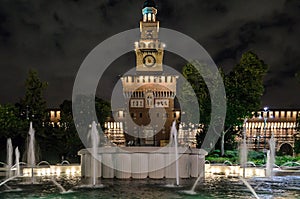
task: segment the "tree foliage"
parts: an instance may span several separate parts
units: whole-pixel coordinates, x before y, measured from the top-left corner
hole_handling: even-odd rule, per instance
[[[19,115],[19,111],[15,106],[10,104],[5,104],[7,105],[0,105],[0,137],[7,138],[13,138],[19,135],[21,131],[23,131],[26,127],[28,124],[29,123],[21,119]]]
[[[29,130],[27,129],[29,124],[27,120],[23,120],[20,116],[19,113],[19,109],[13,105],[9,104],[4,104],[6,105],[0,105],[0,151],[6,152],[6,141],[9,137],[13,140],[13,144],[14,146],[18,146],[20,150],[24,150],[25,144],[24,140],[26,139],[26,132]],[[0,153],[0,158],[2,158],[2,161],[5,161],[5,156],[3,152],[1,155]]]
[[[46,101],[43,95],[45,90],[47,86],[47,82],[41,81],[36,70],[30,70],[28,74],[28,76],[25,82],[25,95],[23,99],[21,99],[20,106],[22,112],[26,114],[27,119],[28,119],[41,126],[41,124],[45,118],[46,108]]]
[[[261,98],[264,92],[263,79],[268,69],[268,67],[263,61],[259,59],[257,55],[252,52],[247,52],[242,55],[239,63],[235,66],[231,72],[225,77],[225,83],[227,99],[227,114],[226,119],[225,126],[241,125],[243,123],[243,119],[251,116],[252,112],[259,110],[261,107]]]
[[[6,138],[12,138],[14,146],[18,146],[23,154],[25,153],[26,140],[28,136],[29,121],[33,121],[33,126],[36,132],[35,134],[36,142],[39,147],[39,152],[37,152],[40,160],[46,160],[52,163],[56,163],[61,161],[62,156],[72,162],[79,161],[77,154],[80,149],[84,148],[83,144],[77,132],[74,122],[72,107],[72,101],[66,99],[60,106],[61,114],[60,125],[51,123],[49,114],[47,114],[46,103],[43,94],[47,85],[47,83],[40,80],[36,71],[32,70],[29,73],[25,83],[25,96],[15,105],[8,104],[4,105],[0,105],[0,147],[1,151],[5,151],[6,143]],[[96,111],[97,118],[102,127],[104,127],[104,123],[111,112],[110,104],[104,100],[97,98],[93,104]],[[81,97],[82,110],[81,108],[82,114],[90,114],[89,111],[91,107],[86,107],[87,101],[92,99],[88,97]],[[88,121],[82,121],[80,124],[87,130],[93,119],[92,118]],[[5,162],[4,155],[0,152],[0,160]]]
[[[188,85],[183,85],[183,97],[182,101],[183,100],[188,104],[192,103],[191,101],[192,97],[196,94],[196,95],[198,102],[200,114],[200,121],[196,121],[202,124],[207,125],[209,122],[210,114],[206,114],[211,112],[210,111],[211,108],[210,103],[210,97],[208,89],[205,82],[203,78],[196,68],[190,63],[189,63],[183,67],[183,73],[182,73],[185,78],[191,86],[195,93],[191,93],[189,88],[188,90]],[[187,120],[190,121],[195,121],[195,118],[190,118],[188,114]],[[190,110],[186,110],[192,113],[193,109],[194,110],[192,106],[189,106]]]
[[[111,114],[111,108],[110,103],[109,103],[106,101],[100,98],[96,97],[95,101],[95,105],[96,113],[98,121],[100,124],[102,128],[104,128],[104,124],[107,119]]]
[[[300,153],[300,139],[295,138],[297,139],[295,139],[294,147],[294,151],[297,155],[298,154]]]
[[[221,68],[219,71],[225,85],[227,105],[227,109],[225,123],[225,127],[224,131],[228,133],[225,139],[229,139],[227,143],[233,144],[234,134],[238,133],[231,127],[237,126],[243,124],[243,119],[250,116],[255,111],[259,110],[261,106],[261,98],[264,92],[263,79],[268,69],[267,65],[263,61],[259,59],[257,55],[252,52],[247,52],[242,55],[239,63],[237,64],[229,74],[224,74]],[[206,131],[210,121],[211,104],[209,92],[203,78],[192,64],[188,64],[183,67],[183,74],[184,76],[192,86],[197,96],[199,104],[200,114],[200,123],[204,125]],[[198,145],[204,136],[198,134],[197,139]],[[216,83],[217,79],[212,78],[210,81]],[[186,97],[187,101],[190,97]],[[223,132],[222,136],[226,136]],[[214,77],[216,76],[212,75],[210,76]],[[232,130],[228,129],[232,128]]]
[[[58,153],[62,156],[67,157],[71,159],[77,156],[78,151],[84,147],[84,146],[77,132],[74,121],[73,114],[72,105],[72,101],[68,100],[64,100],[60,106],[61,114],[60,126],[56,134],[52,137],[55,137],[60,146]],[[99,98],[95,98],[95,106],[97,118],[102,127],[104,127],[104,123],[106,119],[110,114],[110,104],[104,100]],[[91,124],[91,121],[87,121],[79,125],[87,125],[84,127],[88,132],[88,125]],[[88,114],[86,107],[81,111]],[[86,98],[80,98],[82,100],[90,100]]]

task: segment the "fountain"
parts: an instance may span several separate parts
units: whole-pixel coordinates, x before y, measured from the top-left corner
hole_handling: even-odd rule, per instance
[[[20,153],[18,147],[16,147],[15,152],[15,160],[16,170],[16,174],[14,175],[19,176],[20,176],[20,161],[19,163]]]
[[[13,176],[11,177],[6,179],[2,182],[0,183],[0,187],[7,183],[8,182],[20,176]]]
[[[282,165],[279,167],[283,170],[300,170],[300,163],[298,162],[287,162]],[[278,167],[277,164],[276,166]]]
[[[93,121],[92,126],[91,133],[90,131],[91,135],[90,136],[92,144],[92,157],[93,155],[92,162],[93,167],[92,174],[92,185],[95,186],[96,184],[96,177],[97,173],[96,168],[97,170],[96,166],[97,162],[96,158],[97,154],[97,150],[99,142],[99,135],[97,130],[95,121]]]
[[[246,180],[245,178],[239,177],[239,178],[247,187],[255,197],[256,199],[260,199],[255,191],[252,187]]]
[[[175,160],[175,185],[174,182],[173,182],[166,185],[164,186],[173,188],[174,187],[178,187],[179,185],[179,167],[178,160],[179,162],[178,147],[177,131],[176,126],[176,122],[175,120],[172,124],[170,136],[170,138],[168,146],[168,150],[167,163],[171,163],[168,169],[167,170],[169,177],[173,176],[174,174],[172,173],[173,169],[172,161]],[[174,153],[174,157],[173,155]]]
[[[246,186],[251,192],[255,197],[255,198],[259,199],[259,198],[255,191],[252,187],[247,181],[245,178],[246,176],[246,168],[248,164],[247,160],[248,152],[247,144],[246,139],[246,126],[247,118],[245,118],[243,124],[243,141],[241,145],[240,156],[240,164],[243,169],[243,176],[238,178],[246,185]]]
[[[273,177],[273,168],[275,161],[275,141],[273,133],[269,141],[270,150],[267,151],[267,156],[266,173],[266,177],[268,177],[272,179]]]
[[[228,166],[226,165],[232,166],[233,165],[231,161],[227,160],[223,162],[223,165]]]
[[[6,165],[7,169],[6,175],[7,173],[7,178],[8,178],[12,177],[12,173],[11,169],[13,161],[12,163],[12,161],[13,157],[12,159],[13,155],[13,149],[12,142],[10,138],[8,138],[7,141],[7,161]]]
[[[62,165],[67,164],[65,165],[70,165],[70,162],[66,160],[64,160],[60,163]]]
[[[45,164],[49,166],[50,167],[51,166],[49,162],[45,161],[42,161],[38,163],[37,166],[39,166],[43,164]]]
[[[51,180],[54,184],[55,185],[57,186],[60,191],[60,193],[66,193],[67,191],[55,180],[52,176]]]
[[[195,195],[196,194],[195,189],[197,185],[201,178],[203,178],[203,175],[205,175],[200,173],[198,177],[192,187],[191,190],[185,191],[183,192],[190,195]]]
[[[8,138],[7,141],[7,162],[6,164],[1,162],[4,166],[5,164],[6,170],[6,180],[4,180],[4,181],[0,183],[0,188],[2,185],[6,185],[5,186],[8,190],[12,190],[11,189],[8,185],[5,184],[9,181],[15,178],[15,176],[13,176],[12,170],[13,164],[12,166],[13,162],[13,148],[11,138]]]
[[[176,185],[179,186],[179,167],[178,163],[179,159],[178,154],[178,143],[177,136],[176,121],[174,121],[172,125],[171,132],[171,134],[174,138],[175,155],[176,173]]]
[[[246,164],[247,166],[256,167],[256,164],[255,163],[251,161],[247,161]]]
[[[0,192],[2,193],[4,198],[31,198],[39,196],[42,197],[54,197],[50,194],[55,194],[59,192],[59,198],[69,198],[69,196],[65,196],[61,194],[73,193],[75,198],[83,198],[94,197],[95,194],[102,198],[108,198],[112,196],[111,194],[114,193],[116,197],[130,197],[134,194],[138,197],[145,198],[145,194],[152,198],[156,198],[160,197],[164,198],[173,197],[182,197],[182,192],[191,195],[196,194],[200,196],[192,196],[190,197],[205,198],[212,198],[220,195],[224,196],[224,192],[228,192],[228,196],[234,194],[241,198],[245,198],[249,193],[244,190],[237,181],[236,179],[226,179],[226,183],[221,182],[216,184],[216,180],[214,178],[211,182],[205,183],[201,187],[201,192],[196,193],[195,190],[196,186],[203,175],[200,172],[199,176],[190,191],[183,191],[180,186],[176,186],[178,189],[177,193],[169,189],[157,189],[152,184],[157,184],[157,180],[147,179],[149,180],[129,181],[111,181],[108,179],[104,179],[109,183],[113,183],[114,186],[108,186],[106,191],[101,191],[95,190],[91,191],[81,190],[80,189],[75,192],[71,189],[68,191],[56,181],[55,177],[47,178],[43,178],[45,183],[40,182],[38,186],[32,185],[27,186],[26,188],[31,190],[23,193],[22,189],[15,190],[16,182],[9,184],[14,189],[10,189],[6,183],[19,177],[18,175],[6,179],[0,183],[0,186],[7,186],[5,191]],[[297,182],[298,178],[288,178],[280,179],[273,181],[273,184],[265,184],[266,179],[262,179],[264,183],[260,184],[256,182],[258,188],[264,186],[260,193],[262,198],[269,197],[271,195],[277,197],[281,197],[281,191],[285,194],[290,194],[286,197],[293,198],[298,198],[292,195],[300,189],[300,184]],[[97,147],[99,142],[99,138],[97,138],[98,133],[94,121],[89,135],[92,145],[91,151],[91,155],[96,155],[99,149]],[[97,169],[98,164],[96,158],[89,158],[91,174],[91,186],[88,188],[94,188],[95,184],[97,187],[97,179],[96,177],[99,171]],[[240,179],[249,189],[256,199],[260,198],[250,184],[244,178],[240,177]],[[15,165],[10,168],[13,170],[19,165],[24,163],[19,162],[19,152],[17,146],[15,150],[16,156]],[[42,161],[33,168],[39,170],[38,166],[44,164],[51,166],[47,161]],[[181,184],[184,188],[186,183],[190,183],[192,179],[182,180]],[[58,189],[49,189],[49,182],[52,182]],[[280,181],[280,190],[278,192],[274,191],[274,186],[278,186]],[[211,192],[211,186],[218,187],[216,193]],[[272,192],[266,190],[264,185],[268,185],[268,187]],[[115,193],[115,187],[116,185],[120,192]],[[176,136],[174,135],[172,139],[175,145]],[[230,168],[230,162],[224,162],[224,165],[228,165]],[[178,172],[180,169],[176,171],[176,176],[183,173]],[[66,179],[62,178],[62,180],[70,181],[70,177]],[[171,147],[173,154],[176,148]],[[49,192],[45,192],[42,190],[52,190]],[[199,151],[197,158],[201,153],[203,152]],[[22,191],[20,194],[15,191]],[[178,182],[179,177],[175,180]],[[176,157],[176,161],[178,161],[178,157]],[[81,184],[79,180],[78,184]],[[283,186],[282,183],[286,183]],[[18,173],[18,168],[16,172]]]
[[[19,162],[17,162],[17,158],[19,158],[20,154],[19,155],[18,146],[16,149],[16,160],[17,170],[15,176],[13,176],[11,171],[15,166],[16,165],[12,166],[12,157],[13,149],[11,140],[10,137],[7,141],[7,160],[8,164],[5,164],[8,170],[7,171],[7,177],[4,181],[0,183],[0,187],[4,185],[8,182],[18,177],[19,177],[19,170],[20,172],[19,166]],[[6,189],[7,187],[10,191],[11,189],[10,187],[6,185]]]
[[[34,170],[33,172],[35,165],[35,136],[35,132],[32,125],[32,122],[30,122],[29,135],[29,140],[27,148],[27,163],[31,168],[31,183],[34,183]]]
[[[97,160],[98,153],[98,149],[100,138],[97,128],[97,125],[95,121],[94,122],[93,120],[92,125],[89,135],[88,135],[91,141],[92,147],[92,149],[91,154],[92,152],[91,161],[92,168],[91,175],[91,185],[94,187],[96,187],[97,183],[98,173],[98,158]],[[99,185],[100,188],[102,186],[100,182]]]
[[[50,176],[50,171],[51,165],[46,161],[42,161],[37,164],[36,165],[35,148],[35,132],[32,126],[32,122],[30,122],[29,135],[27,146],[27,164],[22,162],[19,162],[20,152],[19,154],[18,146],[15,150],[16,156],[16,164],[12,167],[15,168],[16,166],[16,175],[12,179],[6,180],[9,181],[20,176],[20,166],[21,164],[26,165],[25,169],[23,169],[23,172],[29,168],[31,171],[24,174],[24,176],[31,175],[31,179],[30,184],[39,184],[41,185],[43,183],[36,183],[35,181],[35,177],[34,173],[37,172],[39,177],[39,175],[44,172],[40,170],[45,168],[41,167],[41,165],[46,164],[49,168],[49,172],[46,173]],[[65,193],[66,191],[60,184],[56,182],[54,178],[50,179],[58,188],[61,192],[61,193]],[[26,184],[29,182],[26,182],[22,184]],[[59,172],[60,174],[60,169]]]
[[[240,164],[243,169],[243,177],[244,179],[246,174],[247,160],[248,152],[247,148],[246,137],[246,125],[247,119],[245,119],[243,125],[243,141],[241,145],[240,156]]]
[[[35,132],[32,126],[32,122],[30,122],[30,126],[28,134],[29,134],[29,137],[27,145],[27,164],[22,162],[19,162],[20,154],[18,147],[16,147],[15,152],[15,165],[11,166],[9,166],[9,171],[16,168],[16,174],[12,177],[7,178],[6,180],[1,183],[1,185],[5,184],[5,183],[18,177],[20,177],[20,164],[22,164],[26,165],[31,168],[31,184],[33,184],[35,180],[34,177],[35,157],[35,146],[34,148],[35,143],[34,136]],[[9,164],[7,165],[11,165],[12,163],[12,151],[13,149],[11,144],[11,140],[8,140],[8,160]]]

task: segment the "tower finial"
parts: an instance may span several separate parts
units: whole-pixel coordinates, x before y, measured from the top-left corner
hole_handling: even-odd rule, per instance
[[[146,0],[143,5],[142,13],[143,15],[143,21],[146,22],[155,22],[156,20],[156,16],[157,12],[156,5],[154,1],[155,0]]]

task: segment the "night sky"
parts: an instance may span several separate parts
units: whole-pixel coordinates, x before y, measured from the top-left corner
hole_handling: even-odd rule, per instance
[[[27,73],[30,68],[37,70],[41,79],[50,83],[45,94],[49,107],[58,107],[64,99],[71,99],[73,85],[77,71],[85,57],[94,47],[107,38],[122,31],[139,27],[139,21],[142,17],[141,10],[144,0],[4,0],[0,0],[0,83],[0,103],[16,103],[24,94],[24,84]],[[300,0],[255,0],[248,1],[218,0],[160,0],[157,4],[161,27],[174,29],[188,35],[196,40],[206,49],[218,66],[223,68],[227,73],[237,63],[243,52],[251,50],[269,65],[269,71],[265,79],[265,93],[263,97],[262,106],[268,106],[272,109],[281,108],[300,108],[300,85],[295,78],[295,74],[300,68]],[[122,57],[112,64],[106,73],[106,77],[100,81],[98,90],[100,97],[109,98],[112,87],[118,76],[135,65],[134,53]],[[182,60],[170,58],[174,55],[165,54],[165,63],[179,70],[186,63]]]

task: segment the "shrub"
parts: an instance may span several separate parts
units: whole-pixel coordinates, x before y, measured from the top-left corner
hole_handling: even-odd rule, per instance
[[[232,158],[233,158],[237,157],[239,152],[237,150],[233,151],[232,150],[229,150],[225,151],[225,157]]]
[[[298,156],[299,157],[285,156],[276,156],[276,164],[280,166],[287,162],[300,162],[300,157]]]

